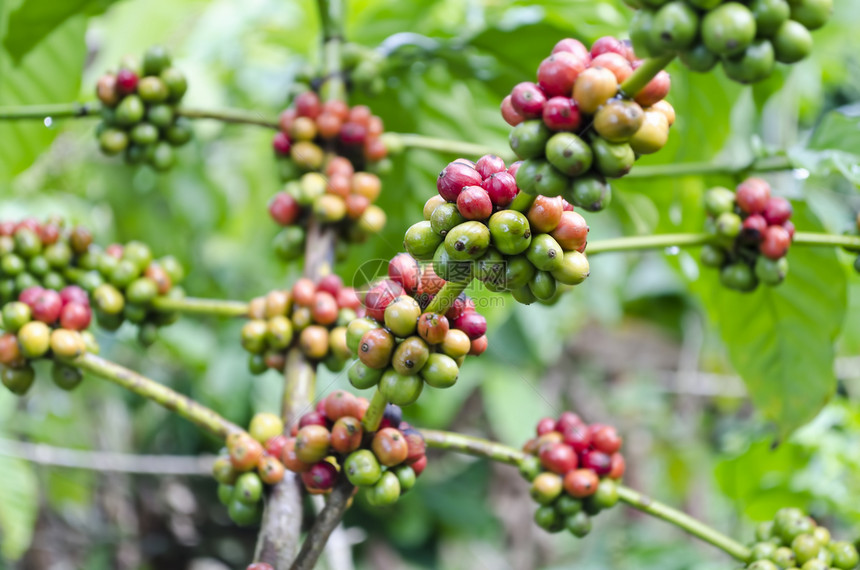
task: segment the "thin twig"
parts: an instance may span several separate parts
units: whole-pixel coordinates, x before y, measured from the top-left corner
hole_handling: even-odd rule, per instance
[[[347,508],[354,488],[346,477],[340,477],[335,487],[328,496],[326,505],[316,518],[312,527],[309,532],[295,561],[290,570],[309,570],[314,568],[332,532],[340,523]]]
[[[38,443],[22,442],[6,439],[0,439],[0,456],[21,459],[41,465],[75,469],[105,471],[134,474],[151,475],[210,476],[215,455],[187,456],[132,454],[102,451],[71,449]]]

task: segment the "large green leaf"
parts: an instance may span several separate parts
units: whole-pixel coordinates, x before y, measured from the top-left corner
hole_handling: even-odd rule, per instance
[[[84,38],[86,19],[82,14],[69,19],[59,26],[17,63],[5,49],[0,50],[0,106],[32,105],[64,102],[74,100],[80,89],[81,72],[87,52]],[[35,159],[52,141],[57,131],[44,125],[42,121],[0,122],[0,182],[5,181],[29,166]]]
[[[813,419],[832,395],[836,386],[834,371],[834,341],[840,330],[846,309],[847,286],[845,274],[832,248],[814,248],[794,246],[789,253],[790,271],[786,281],[777,287],[760,286],[754,293],[742,294],[720,286],[714,272],[707,272],[708,287],[703,296],[711,317],[717,324],[733,365],[744,380],[751,398],[767,419],[775,423],[782,437]],[[805,229],[821,227],[796,205],[795,218],[798,227]]]
[[[48,2],[37,0],[25,0],[17,9],[10,13],[8,23],[8,32],[3,41],[4,50],[12,57],[16,64],[40,42],[64,23],[75,16],[83,13],[92,14],[101,12],[115,0],[64,0],[60,2]]]
[[[14,560],[20,558],[30,545],[38,511],[38,488],[36,475],[31,465],[25,461],[0,457],[0,477],[4,481],[0,488],[0,551],[5,558]]]

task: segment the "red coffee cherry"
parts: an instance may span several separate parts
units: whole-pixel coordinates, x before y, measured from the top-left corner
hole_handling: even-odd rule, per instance
[[[749,214],[754,214],[763,212],[770,197],[770,188],[767,182],[759,178],[748,178],[737,187],[736,196],[737,203],[741,210]]]
[[[358,407],[357,398],[352,394],[343,390],[336,390],[327,396],[324,400],[324,411],[326,418],[330,421],[335,421],[343,417],[357,417]]]
[[[764,234],[764,238],[760,246],[761,253],[767,257],[775,260],[785,256],[791,243],[791,238],[787,230],[781,226],[769,226]]]
[[[424,457],[426,452],[426,443],[421,433],[404,422],[401,422],[400,429],[407,443],[407,456],[405,462],[408,464],[412,464]]]
[[[541,116],[547,100],[546,96],[537,84],[529,82],[523,82],[516,85],[511,92],[511,100],[513,108],[519,113],[527,118],[536,118]]]
[[[307,117],[314,119],[321,113],[321,104],[318,96],[313,91],[307,91],[297,95],[294,104],[298,116]]]
[[[556,421],[555,419],[548,417],[540,419],[537,425],[536,430],[537,436],[541,436],[547,433],[555,431]]]
[[[336,467],[327,461],[319,461],[311,466],[309,470],[301,474],[301,478],[306,487],[311,490],[325,491],[334,487],[338,473]]]
[[[507,95],[502,101],[500,108],[503,119],[511,126],[516,126],[524,121],[526,119],[513,108],[511,95]]]
[[[343,309],[344,308],[356,310],[361,306],[361,302],[354,288],[350,287],[344,287],[337,293],[336,299],[338,306]]]
[[[593,495],[596,491],[599,484],[599,477],[595,472],[588,468],[582,468],[573,470],[567,473],[564,478],[563,483],[564,490],[570,495],[576,498],[584,498]]]
[[[752,214],[743,221],[742,228],[742,233],[744,238],[752,242],[758,242],[764,239],[764,233],[768,226],[767,222],[763,216],[759,214]]]
[[[560,51],[553,53],[540,63],[537,74],[539,85],[548,97],[562,96],[569,97],[572,92],[573,86],[577,76],[588,66],[588,60],[569,51]]]
[[[263,455],[260,459],[257,466],[258,474],[263,483],[270,485],[274,485],[282,480],[285,472],[285,466],[277,459],[269,455]]]
[[[306,463],[314,463],[323,459],[328,455],[328,451],[331,439],[331,435],[328,429],[322,426],[314,425],[310,425],[301,428],[297,434],[295,442],[295,452],[298,459]]]
[[[410,466],[415,473],[416,477],[422,473],[426,467],[428,462],[426,455],[420,458],[410,465]]]
[[[488,347],[488,340],[486,335],[482,335],[482,336],[472,340],[471,343],[471,347],[468,354],[474,356],[479,356],[485,352]]]
[[[68,302],[62,309],[60,316],[60,326],[65,329],[82,331],[89,327],[92,315],[90,306],[75,302]]]
[[[358,418],[350,416],[343,416],[336,421],[332,428],[331,437],[331,445],[333,449],[339,453],[349,453],[358,449],[361,445],[362,439],[364,432],[360,421]]]
[[[302,415],[297,426],[300,428],[310,425],[316,425],[326,427],[328,424],[324,411],[313,410],[315,411],[308,412]],[[319,404],[324,410],[325,401],[323,399]]]
[[[384,322],[384,313],[386,308],[393,302],[395,298],[403,294],[403,288],[397,283],[391,280],[383,280],[370,288],[365,297],[364,304],[368,316],[369,316],[380,322]]]
[[[563,434],[568,429],[572,427],[585,427],[585,424],[581,418],[576,413],[569,411],[565,411],[560,414],[555,426],[555,431]]]
[[[420,337],[428,343],[432,345],[437,344],[441,344],[444,340],[450,328],[448,319],[445,316],[434,313],[424,313],[418,318],[417,330]]]
[[[481,185],[483,181],[482,177],[473,167],[460,163],[452,162],[442,170],[437,179],[437,189],[439,193],[446,201],[455,202],[457,197],[464,187],[468,186]]]
[[[622,444],[622,439],[613,426],[604,426],[592,433],[592,444],[597,450],[611,455],[619,450]]]
[[[608,69],[613,72],[619,84],[628,78],[632,74],[633,70],[632,66],[625,56],[619,54],[614,52],[607,52],[595,57],[590,64],[595,67],[602,67]]]
[[[571,210],[567,211],[563,211],[558,224],[555,229],[549,233],[559,244],[564,251],[580,251],[584,250],[586,244],[589,227],[584,217],[576,212]]]
[[[610,470],[607,476],[613,479],[619,479],[623,476],[626,469],[626,463],[623,456],[619,453],[616,452],[611,455],[611,463]]]
[[[389,467],[400,464],[406,460],[409,451],[407,441],[400,431],[391,427],[386,427],[378,431],[374,436],[371,444],[371,448],[381,464]]]
[[[515,179],[515,173],[519,166],[519,162],[511,165],[508,171],[496,173],[491,175],[481,182],[481,186],[487,193],[493,205],[502,208],[508,206],[513,200],[519,192]],[[514,169],[513,174],[509,170]]]
[[[318,291],[314,296],[313,304],[311,308],[313,320],[317,323],[323,325],[331,325],[337,320],[339,307],[333,295],[325,291]]]
[[[270,564],[262,562],[256,562],[247,566],[245,570],[275,570]]]
[[[272,142],[272,146],[275,153],[282,156],[289,156],[292,146],[292,142],[288,135],[284,132],[279,132],[274,135]]]
[[[581,115],[576,101],[568,96],[557,96],[549,99],[543,109],[542,114],[543,121],[546,126],[552,130],[565,131],[574,131],[580,128],[581,122]]]
[[[481,157],[475,164],[475,169],[484,180],[493,174],[506,171],[506,167],[503,159],[495,155],[488,154]]]
[[[666,97],[671,87],[671,78],[667,71],[662,70],[639,92],[635,95],[634,100],[645,108],[656,104]],[[672,112],[674,119],[674,110]],[[670,124],[675,121],[670,121]]]
[[[305,278],[301,278],[296,281],[292,289],[293,299],[296,304],[305,307],[311,307],[313,304],[316,288],[315,284],[309,279]]]
[[[282,434],[270,438],[266,441],[264,449],[267,454],[276,458],[280,458],[282,455],[288,440],[287,436]]]
[[[576,453],[583,453],[591,447],[592,441],[591,433],[584,424],[566,426],[562,432],[563,441],[573,449]]]
[[[460,315],[454,322],[454,327],[466,333],[470,340],[474,340],[482,336],[486,333],[487,325],[485,317],[475,312],[467,312]]]
[[[60,317],[63,304],[59,293],[50,289],[46,289],[41,291],[31,305],[33,319],[48,324],[54,324]]]
[[[285,466],[289,470],[297,473],[301,473],[309,471],[313,465],[300,460],[297,455],[295,449],[296,439],[293,437],[287,439],[284,445],[283,450],[280,456],[281,461]]]
[[[388,267],[388,275],[390,280],[400,285],[407,294],[413,294],[417,289],[420,278],[421,270],[419,263],[412,256],[407,253],[399,253],[390,260]]]
[[[595,41],[592,46],[590,53],[593,58],[605,53],[616,53],[626,57],[627,51],[626,45],[620,39],[610,36],[604,36]]]
[[[560,442],[544,446],[540,449],[539,456],[543,467],[555,473],[562,475],[576,468],[578,463],[576,454],[573,449],[563,443]]]
[[[474,301],[469,297],[464,294],[457,297],[447,311],[445,316],[450,320],[455,320],[465,313],[474,312],[475,308]]]
[[[458,196],[456,202],[459,213],[467,220],[485,220],[489,218],[493,211],[493,204],[487,191],[481,186],[466,186]]]
[[[611,456],[601,451],[593,450],[583,453],[581,463],[582,467],[593,470],[599,476],[604,476],[608,474],[611,469]]]
[[[562,199],[560,196],[556,197],[547,197],[542,195],[538,195],[533,202],[527,213],[527,217],[533,232],[548,233],[556,229],[561,221],[563,210]]]
[[[590,59],[589,50],[578,40],[570,38],[565,38],[556,43],[552,51],[553,55],[560,52],[569,52],[582,59],[585,58],[587,63]]]
[[[228,441],[228,448],[231,463],[235,469],[241,472],[248,471],[255,467],[263,453],[262,445],[246,433],[240,433],[234,438]]]
[[[766,202],[762,214],[768,225],[783,225],[788,221],[792,213],[792,207],[789,201],[781,197],[771,197]]]
[[[295,198],[285,192],[279,192],[272,197],[269,203],[268,208],[270,215],[274,221],[280,225],[285,226],[294,224],[301,212],[301,208]]]
[[[19,295],[18,300],[32,308],[36,301],[43,292],[44,288],[37,286],[25,288]]]
[[[130,70],[126,69],[120,69],[116,75],[116,87],[118,92],[123,95],[131,94],[135,92],[138,84],[138,78],[137,74]]]
[[[343,286],[343,280],[336,274],[331,273],[321,278],[317,284],[317,291],[325,292],[329,294],[333,297],[336,297],[338,293]]]

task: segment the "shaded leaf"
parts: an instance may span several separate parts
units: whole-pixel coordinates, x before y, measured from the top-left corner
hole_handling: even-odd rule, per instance
[[[71,18],[79,14],[85,13],[90,15],[104,11],[114,0],[65,0],[61,2],[47,2],[35,0],[29,0],[22,3],[17,9],[10,13],[8,23],[8,30],[3,42],[4,48],[16,64],[40,42]]]
[[[834,359],[834,340],[840,331],[846,308],[847,287],[845,274],[832,249],[794,246],[789,253],[790,271],[784,283],[777,287],[759,286],[754,293],[739,293],[720,286],[716,272],[709,271],[705,274],[710,286],[703,296],[711,318],[717,324],[733,365],[743,378],[752,399],[767,419],[774,422],[783,437],[814,418],[834,393],[836,381],[833,369]],[[796,207],[794,218],[799,227],[806,229],[821,227],[809,217],[805,209]]]
[[[30,545],[38,511],[38,491],[37,478],[34,470],[30,464],[22,460],[0,457],[0,477],[4,481],[0,488],[0,550],[5,558],[16,560],[21,557]]]
[[[0,50],[0,106],[30,105],[67,102],[75,99],[80,89],[81,73],[86,54],[84,38],[86,19],[80,15],[68,20],[51,33],[46,39],[28,53],[19,63],[15,63],[11,55],[6,50]],[[41,121],[5,121],[0,124],[0,180],[7,180],[29,166],[41,152],[45,150],[57,134],[55,129],[46,127]]]

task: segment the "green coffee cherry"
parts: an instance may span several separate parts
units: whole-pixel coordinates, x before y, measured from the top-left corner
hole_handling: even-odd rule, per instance
[[[456,383],[459,373],[459,367],[453,358],[441,353],[433,353],[428,356],[425,364],[420,371],[420,376],[430,387],[443,389],[450,387]]]
[[[513,129],[510,134],[509,139],[511,148],[520,159],[526,159],[539,157],[544,154],[544,149],[551,133],[542,120],[537,119],[525,121]]]
[[[508,255],[514,255],[524,252],[529,246],[531,242],[531,234],[530,225],[526,216],[519,212],[512,210],[502,210],[492,215],[488,223],[493,245],[499,252]]]
[[[592,164],[593,154],[590,146],[574,133],[561,132],[552,136],[546,144],[546,157],[548,162],[559,171],[568,176],[573,177],[578,176],[588,171]]]
[[[376,457],[370,449],[360,449],[349,454],[344,462],[343,469],[349,481],[355,486],[364,487],[375,485],[379,481],[382,476],[382,472],[381,467]]]
[[[536,234],[533,238],[526,252],[527,259],[534,265],[537,270],[549,272],[561,269],[563,262],[564,254],[558,242],[548,234]]]
[[[420,395],[423,389],[424,382],[417,376],[411,376],[403,375],[392,369],[388,369],[383,373],[379,383],[378,388],[390,403],[400,406],[405,406],[414,403]]]

